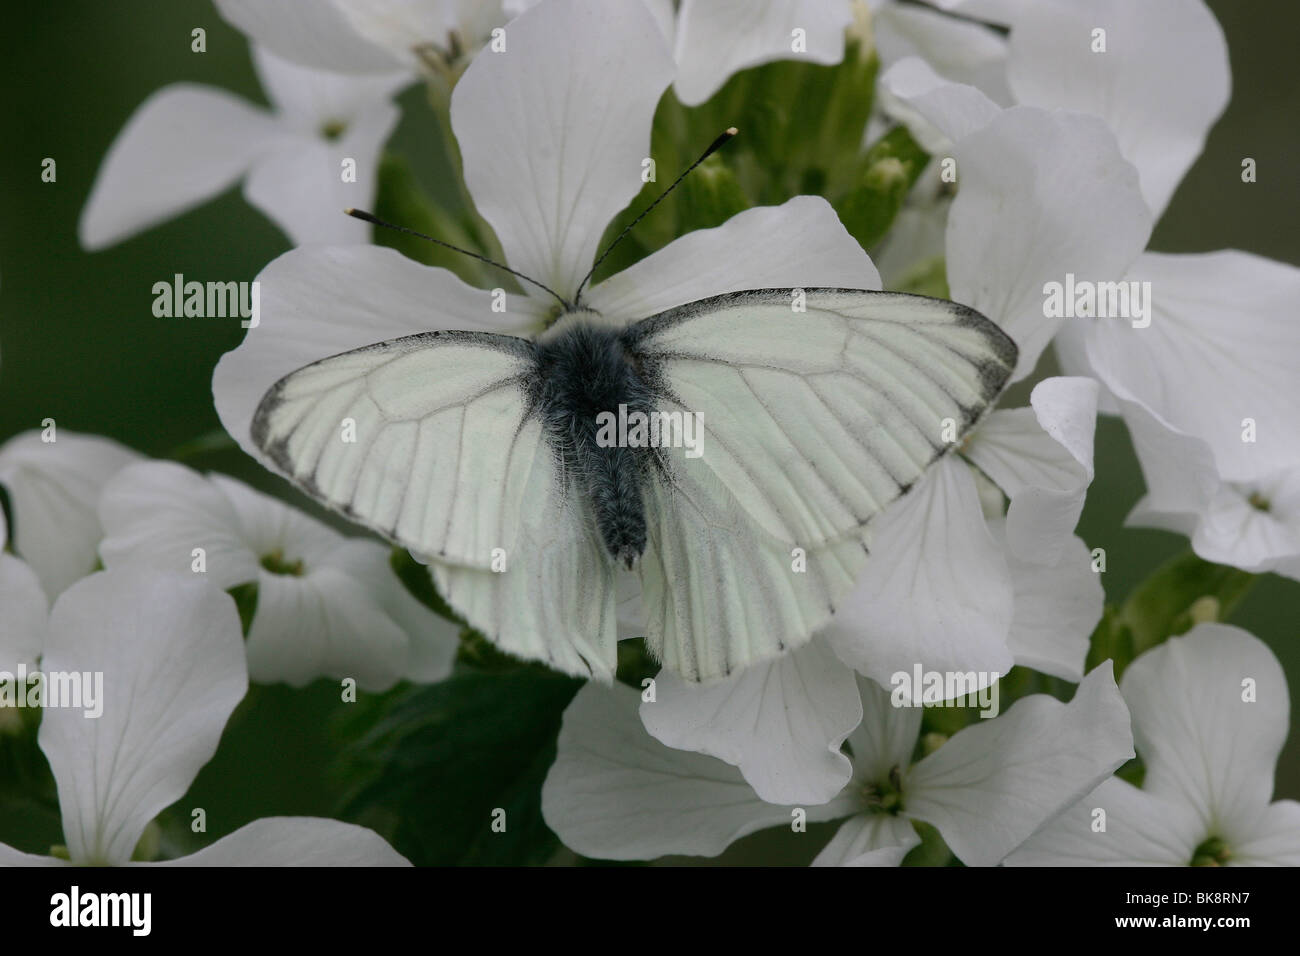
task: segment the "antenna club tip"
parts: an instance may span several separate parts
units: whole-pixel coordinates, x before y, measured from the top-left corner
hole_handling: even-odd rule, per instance
[[[725,130],[726,135],[733,137],[738,135],[738,129],[735,126],[729,127]]]
[[[357,210],[353,207],[346,207],[343,211],[345,214],[350,216],[354,214]]]

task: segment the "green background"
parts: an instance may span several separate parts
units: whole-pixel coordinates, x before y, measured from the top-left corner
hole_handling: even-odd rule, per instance
[[[59,0],[47,4],[11,3],[2,39],[7,91],[0,108],[0,223],[0,442],[52,416],[62,429],[105,434],[156,456],[219,426],[209,394],[212,366],[243,337],[236,319],[155,319],[151,286],[179,272],[198,280],[251,280],[266,263],[289,247],[283,235],[233,190],[211,203],[101,253],[85,254],[75,239],[78,216],[107,147],[141,101],[161,86],[184,80],[221,87],[257,103],[265,102],[250,65],[246,40],[222,21],[208,1]],[[1237,248],[1300,264],[1300,235],[1293,226],[1300,195],[1295,159],[1300,152],[1300,72],[1295,69],[1294,39],[1300,16],[1292,4],[1216,0],[1210,4],[1228,36],[1234,79],[1232,102],[1155,232],[1153,249],[1176,252]],[[231,720],[220,750],[181,805],[207,809],[210,836],[222,835],[257,817],[274,814],[333,814],[341,791],[331,724],[340,719],[337,686],[321,683],[301,692],[282,687],[256,688]],[[1107,419],[1099,427],[1096,459],[1101,465],[1079,531],[1090,546],[1107,549],[1107,598],[1115,602],[1158,563],[1185,548],[1185,540],[1163,532],[1123,529],[1122,520],[1143,490],[1123,426]],[[1299,583],[1267,575],[1231,619],[1264,639],[1281,658],[1293,691],[1300,686]],[[436,130],[417,87],[402,95],[406,114],[390,148],[408,157],[429,192],[447,194]],[[60,837],[48,814],[12,812],[0,818],[0,840],[41,852]],[[191,463],[226,472],[320,512],[238,452],[221,452]],[[1300,738],[1294,727],[1279,767],[1277,797],[1300,798]],[[741,842],[724,860],[753,859],[771,838],[759,835]],[[1246,155],[1258,160],[1258,183],[1242,184],[1239,165]],[[190,30],[207,29],[207,53],[190,52]],[[41,160],[57,159],[57,183],[41,183]]]

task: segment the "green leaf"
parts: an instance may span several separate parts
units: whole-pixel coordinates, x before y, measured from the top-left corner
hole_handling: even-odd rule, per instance
[[[558,847],[558,841],[541,818],[540,788],[555,755],[555,742],[563,711],[583,682],[534,665],[518,665],[513,671],[490,673],[459,663],[450,678],[434,686],[404,689],[388,696],[370,731],[348,750],[345,770],[350,780],[361,774],[362,781],[345,803],[343,814],[384,834],[398,850],[417,865],[526,865],[543,863]],[[504,811],[505,832],[493,831],[495,811]]]

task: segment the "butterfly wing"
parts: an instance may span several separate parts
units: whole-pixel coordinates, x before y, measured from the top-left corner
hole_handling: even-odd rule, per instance
[[[706,680],[804,643],[827,620],[861,564],[863,531],[872,518],[908,489],[931,464],[974,425],[1001,391],[1015,365],[1016,347],[992,322],[958,304],[914,296],[846,290],[806,290],[803,311],[793,310],[791,290],[763,290],[716,297],[657,315],[630,328],[624,342],[657,388],[661,410],[695,413],[703,426],[701,455],[689,458],[682,449],[662,449],[656,487],[646,496],[650,543],[642,562],[649,639],[664,661],[692,679]]]
[[[512,337],[469,332],[430,332],[365,347],[316,362],[281,379],[263,398],[251,423],[254,442],[302,489],[325,504],[422,557],[489,569],[496,548],[511,549],[518,533],[524,493],[553,454],[537,421],[529,416],[528,379],[533,369],[530,343]]]
[[[469,332],[431,332],[370,346],[323,360],[284,377],[263,398],[253,420],[253,439],[293,481],[315,498],[427,560],[443,598],[504,650],[526,658],[544,660],[563,672],[610,679],[616,661],[613,574],[571,480],[565,476],[538,418],[530,413],[529,383],[535,369],[531,343],[512,337]]]

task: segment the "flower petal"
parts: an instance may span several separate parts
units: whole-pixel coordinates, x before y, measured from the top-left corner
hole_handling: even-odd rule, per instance
[[[1269,648],[1248,632],[1227,625],[1204,623],[1139,656],[1125,672],[1121,689],[1132,711],[1135,742],[1147,768],[1143,789],[1172,802],[1182,802],[1195,809],[1209,834],[1227,838],[1228,834],[1211,832],[1217,827],[1252,824],[1268,804],[1273,790],[1274,768],[1289,729],[1289,698],[1283,671]]]
[[[74,863],[120,865],[129,859],[148,821],[186,792],[201,767],[214,755],[226,720],[248,689],[238,614],[231,598],[200,578],[158,574],[143,568],[99,572],[70,587],[54,604],[42,667],[47,676],[58,673],[102,674],[102,699],[85,708],[45,706],[38,738],[57,782],[66,843]],[[101,706],[101,716],[87,716]]]
[[[1128,515],[1125,524],[1160,528],[1191,536],[1197,524],[1197,516],[1206,510],[1220,487],[1212,450],[1204,441],[1176,430],[1137,402],[1117,398],[1147,485],[1147,493]]]
[[[1099,573],[1093,570],[1091,552],[1080,538],[1071,536],[1054,566],[1020,559],[1008,548],[1007,559],[1014,590],[1014,614],[1008,640],[1016,664],[1073,682],[1081,681],[1092,632],[1103,615],[1105,596]],[[1005,543],[1006,527],[1004,522],[990,522],[994,537]]]
[[[374,541],[353,540],[341,544],[329,558],[329,564],[313,568],[301,577],[261,572],[259,576],[257,609],[247,635],[249,677],[257,683],[284,682],[299,688],[322,676],[340,680],[351,678],[365,691],[386,691],[403,676],[411,651],[407,634],[382,610],[366,581],[387,565],[388,551]]]
[[[138,108],[116,138],[101,165],[79,223],[79,239],[86,250],[101,249],[184,212],[221,193],[239,179],[276,136],[276,123],[264,112],[223,91],[191,84],[173,84],[154,93]]]
[[[46,639],[49,603],[34,571],[24,562],[11,554],[0,552],[0,606],[3,610],[0,620],[0,672],[14,674],[21,663],[31,670],[41,655]]]
[[[250,329],[240,346],[222,356],[213,374],[215,406],[225,428],[246,452],[271,469],[273,464],[252,441],[249,430],[255,409],[269,388],[282,377],[319,359],[378,342],[436,329],[455,328],[471,330],[521,332],[532,322],[531,304],[522,296],[507,296],[505,316],[492,312],[492,292],[470,287],[446,270],[423,266],[390,249],[358,246],[296,249],[276,259],[259,274],[260,302],[259,326]]]
[[[1008,866],[1187,866],[1203,837],[1203,828],[1194,811],[1183,803],[1165,801],[1117,777],[1111,777],[1082,799],[1047,823],[1002,862]]]
[[[945,15],[924,6],[888,2],[873,12],[872,27],[881,63],[891,67],[906,57],[920,57],[947,79],[979,89],[997,103],[1007,105],[1013,101],[1006,77],[1007,41],[1003,35],[983,24]]]
[[[1098,385],[1093,379],[1056,377],[1040,381],[1031,394],[1031,409],[996,410],[974,431],[966,455],[1004,490],[1011,499],[1007,514],[1007,535],[1012,552],[1028,562],[1057,563],[1081,515],[1088,486],[1093,479],[1093,439],[1096,416]]]
[[[840,658],[885,687],[899,670],[909,673],[918,662],[924,670],[1006,673],[1013,663],[1006,642],[1013,611],[1012,585],[1003,553],[989,533],[968,466],[948,456],[935,464],[909,493],[876,518],[867,565],[852,593],[839,607],[825,633]]]
[[[879,813],[860,813],[845,821],[831,840],[813,861],[812,866],[898,866],[909,851],[921,842],[911,822],[907,817]]]
[[[903,787],[905,813],[936,826],[955,855],[969,866],[994,866],[1045,822],[1076,802],[1133,756],[1128,710],[1113,679],[1110,661],[1100,664],[1081,682],[1068,706],[1047,695],[1032,695],[1018,701],[1002,716],[964,728],[904,776]]]
[[[620,684],[607,687],[588,682],[566,709],[557,744],[557,755],[542,790],[542,812],[547,825],[575,852],[602,859],[650,859],[669,854],[715,856],[739,837],[765,827],[787,825],[794,819],[792,808],[765,803],[756,796],[737,769],[715,758],[663,746],[646,732],[637,715],[637,691]],[[827,820],[852,812],[843,800],[807,809],[807,820]]]
[[[999,115],[1001,108],[976,87],[950,81],[936,73],[926,61],[914,56],[899,60],[881,76],[878,87],[886,111],[907,125],[922,146],[933,155],[950,149],[953,143],[985,127]]]
[[[840,745],[862,719],[862,708],[853,672],[839,661],[822,641],[814,640],[783,657],[743,669],[727,679],[707,685],[689,684],[668,670],[656,676],[656,700],[641,702],[640,713],[647,732],[668,746],[708,754],[739,768],[760,799],[777,804],[826,803],[846,785],[853,770]]]
[[[1231,835],[1232,855],[1230,863],[1234,865],[1247,865],[1300,866],[1300,804],[1292,800],[1283,800],[1271,804],[1255,822],[1254,826]]]
[[[1035,108],[1017,107],[1003,112],[987,126],[955,144],[960,189],[949,213],[947,244],[948,276],[953,299],[974,308],[1002,326],[1020,346],[1016,379],[1030,373],[1062,320],[1045,317],[1045,283],[1066,281],[1067,272],[1095,281],[1119,278],[1146,245],[1152,222],[1140,192],[1137,171],[1121,157],[1113,135],[1097,118],[1069,113],[1049,113]]]
[[[156,864],[165,866],[238,867],[260,866],[266,867],[310,866],[315,867],[401,867],[412,865],[372,830],[331,819],[300,817],[269,817],[253,821],[204,849],[185,857]]]
[[[747,0],[683,0],[678,17],[675,53],[679,71],[674,87],[680,101],[687,106],[698,106],[720,89],[729,77],[743,69],[776,60],[801,58],[824,65],[836,64],[844,57],[844,32],[853,19],[851,4],[839,0],[767,0],[757,3]],[[795,30],[803,30],[806,49],[797,53],[792,50]]]
[[[41,432],[23,432],[0,447],[0,484],[8,494],[13,511],[13,549],[36,571],[47,596],[55,597],[68,586],[91,571],[99,560],[95,551],[103,534],[97,514],[97,503],[104,484],[123,467],[141,458],[136,452],[110,439],[59,430],[52,441],[43,442]]]
[[[896,769],[900,774],[909,766],[921,729],[924,709],[920,707],[894,707],[891,692],[875,682],[859,675],[858,684],[864,717],[848,739],[852,754],[854,781],[870,784],[885,783]]]
[[[584,300],[604,315],[632,322],[680,305],[727,292],[765,288],[848,288],[874,290],[881,288],[880,277],[867,254],[849,234],[830,205],[822,197],[799,196],[777,207],[760,207],[741,212],[717,228],[692,231],[593,288]]]
[[[254,41],[274,51],[280,56],[309,67],[351,73],[387,72],[399,67],[400,63],[393,54],[361,36],[351,25],[339,5],[332,0],[304,3],[299,0],[214,0],[220,15]]]
[[[242,536],[233,506],[222,490],[196,472],[175,463],[148,460],[126,467],[105,486],[98,511],[106,533],[99,550],[106,567],[143,566],[159,573],[192,574],[197,558],[193,550],[202,548],[203,575],[222,590],[257,580],[260,559]]]
[[[1122,154],[1139,169],[1146,201],[1158,219],[1177,186],[1204,147],[1207,134],[1227,106],[1231,84],[1226,37],[1208,6],[1199,0],[1088,0],[1082,3],[1057,0],[1036,0],[1017,4],[1013,12],[1007,69],[1010,86],[1019,103],[1053,109],[1073,110],[1101,117],[1117,136]],[[1094,52],[1096,28],[1105,29],[1105,52]]]
[[[649,156],[649,135],[654,109],[673,76],[673,63],[666,43],[644,3],[609,3],[592,0],[556,0],[523,13],[507,28],[508,53],[477,56],[457,84],[451,100],[451,121],[463,156],[466,182],[480,213],[494,227],[511,266],[569,299],[592,264],[605,225],[640,192],[642,159]]]
[[[330,124],[351,125],[382,104],[389,104],[393,96],[412,79],[409,73],[362,75],[337,72],[331,69],[315,69],[280,57],[264,47],[253,45],[251,52],[254,67],[265,93],[278,112],[281,125],[293,131],[316,137],[323,135],[323,127]]]
[[[1150,284],[1150,326],[1136,328],[1124,321],[1094,321],[1087,346],[1090,363],[1103,382],[1120,397],[1138,401],[1176,429],[1204,440],[1212,447],[1220,474],[1226,480],[1250,480],[1295,467],[1300,459],[1300,420],[1294,409],[1300,400],[1295,369],[1300,366],[1300,325],[1293,320],[1295,303],[1300,297],[1300,268],[1235,250],[1183,255],[1144,253],[1125,278]],[[1248,418],[1253,424],[1254,442],[1244,437]]]

